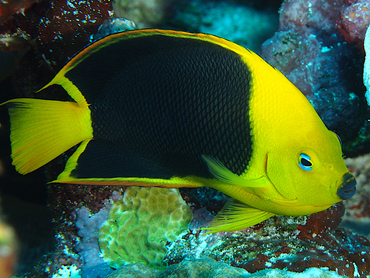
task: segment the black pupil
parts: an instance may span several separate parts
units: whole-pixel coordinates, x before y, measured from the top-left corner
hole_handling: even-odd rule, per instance
[[[312,163],[306,159],[304,158],[303,157],[301,161],[302,165],[307,166],[307,167],[312,166]]]

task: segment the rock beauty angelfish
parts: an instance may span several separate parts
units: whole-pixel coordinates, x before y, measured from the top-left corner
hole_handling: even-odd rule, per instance
[[[274,215],[306,215],[321,211],[342,200],[350,198],[355,192],[356,181],[345,165],[339,140],[335,133],[328,130],[304,95],[276,69],[269,65],[256,54],[234,43],[212,35],[153,29],[145,29],[113,34],[93,43],[70,60],[42,90],[52,85],[61,85],[74,101],[57,101],[23,98],[15,99],[5,102],[10,116],[10,135],[13,164],[19,173],[26,174],[39,168],[75,145],[80,144],[66,164],[64,170],[54,182],[99,185],[127,185],[177,187],[195,187],[208,186],[233,197],[219,213],[208,229],[212,232],[243,229],[265,220]]]

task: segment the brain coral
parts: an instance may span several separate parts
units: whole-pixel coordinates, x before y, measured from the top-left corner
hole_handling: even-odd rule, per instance
[[[178,189],[134,187],[130,187],[126,189],[123,199],[114,202],[110,210],[108,219],[101,227],[99,231],[99,244],[104,258],[108,265],[114,268],[117,268],[128,263],[141,263],[148,266],[157,268],[163,265],[162,261],[167,252],[165,245],[168,241],[174,241],[178,235],[187,230],[189,224],[192,218],[192,213],[190,209],[182,199]]]

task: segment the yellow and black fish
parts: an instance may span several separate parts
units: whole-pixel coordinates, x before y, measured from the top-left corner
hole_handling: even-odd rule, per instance
[[[12,159],[18,172],[26,174],[42,166],[73,146],[80,144],[55,182],[64,183],[177,187],[212,187],[233,198],[217,216],[209,229],[214,232],[242,229],[258,223],[276,214],[289,215],[306,215],[326,209],[335,203],[351,197],[355,192],[356,182],[344,164],[340,142],[336,135],[327,129],[304,95],[277,70],[270,66],[254,53],[229,41],[210,35],[152,29],[129,31],[112,35],[93,43],[73,58],[42,90],[52,85],[61,85],[74,101],[68,102],[21,98],[5,102],[10,114]]]

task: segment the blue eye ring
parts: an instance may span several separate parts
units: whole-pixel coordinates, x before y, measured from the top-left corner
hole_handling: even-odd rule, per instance
[[[311,171],[313,166],[313,162],[312,162],[310,157],[307,155],[303,153],[302,152],[299,156],[299,160],[298,163],[301,168],[302,169],[306,171]]]

